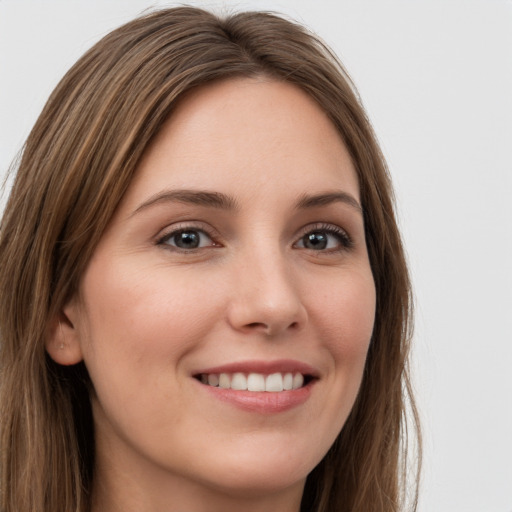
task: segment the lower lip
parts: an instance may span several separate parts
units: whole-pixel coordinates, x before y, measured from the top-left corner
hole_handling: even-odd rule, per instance
[[[286,411],[299,406],[306,402],[310,396],[312,387],[315,381],[311,381],[307,385],[295,390],[276,392],[258,392],[234,390],[205,385],[198,382],[199,385],[217,399],[228,403],[242,410],[264,414],[273,414]]]

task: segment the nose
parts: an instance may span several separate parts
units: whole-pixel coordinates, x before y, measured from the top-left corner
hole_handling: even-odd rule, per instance
[[[302,299],[298,284],[294,280],[292,270],[284,258],[275,255],[258,258],[254,256],[245,260],[235,278],[232,289],[232,299],[228,309],[228,320],[233,329],[247,333],[259,333],[270,337],[274,337],[287,332],[294,332],[303,328],[307,321],[307,311]]]

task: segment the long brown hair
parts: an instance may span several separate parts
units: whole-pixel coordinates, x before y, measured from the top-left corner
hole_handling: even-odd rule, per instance
[[[411,330],[411,300],[408,273],[394,213],[392,188],[386,166],[368,120],[347,73],[329,49],[305,29],[278,16],[262,12],[240,13],[222,19],[198,8],[182,7],[153,12],[123,26],[103,38],[72,67],[51,95],[27,141],[0,228],[1,444],[1,512],[85,512],[89,510],[94,461],[94,437],[88,392],[90,384],[84,364],[64,368],[54,363],[45,352],[45,340],[51,320],[78,288],[79,281],[95,247],[131,181],[142,153],[185,93],[198,86],[229,78],[263,76],[292,83],[308,93],[326,112],[346,144],[358,174],[365,219],[366,238],[377,294],[376,319],[361,388],[352,412],[332,448],[307,479],[302,506],[303,512],[389,512],[403,510],[406,472],[406,406],[412,413],[412,429],[420,435],[407,365]],[[417,487],[413,477],[410,510],[416,509]]]

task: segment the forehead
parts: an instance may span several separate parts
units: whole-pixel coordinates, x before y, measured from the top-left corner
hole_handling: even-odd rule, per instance
[[[358,180],[350,157],[341,137],[328,117],[311,97],[295,85],[264,78],[230,80],[201,87],[182,100],[145,152],[126,198],[129,204],[160,189],[179,188],[221,189],[236,196],[247,192],[248,185],[253,196],[260,189],[268,189],[270,183],[273,189],[302,195],[307,188],[313,191],[341,188],[359,198]]]

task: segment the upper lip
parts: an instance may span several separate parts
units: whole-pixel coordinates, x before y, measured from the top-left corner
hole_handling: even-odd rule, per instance
[[[208,374],[235,373],[243,373],[247,374],[252,373],[268,374],[277,373],[299,373],[313,377],[318,378],[319,374],[318,370],[306,363],[289,359],[282,359],[280,360],[267,361],[265,360],[256,360],[233,362],[213,367],[204,368],[194,372],[194,375]]]

